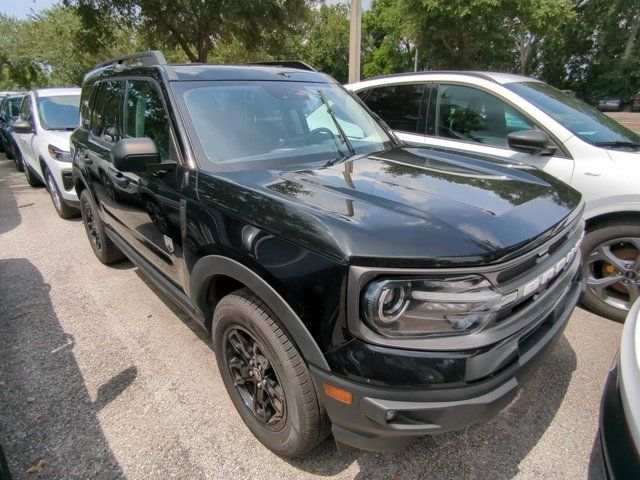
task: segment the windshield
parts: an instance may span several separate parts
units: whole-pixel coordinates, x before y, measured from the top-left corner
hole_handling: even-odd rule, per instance
[[[20,107],[24,96],[13,96],[7,98],[8,105],[7,112],[11,119],[18,119],[20,112]]]
[[[578,99],[542,82],[516,82],[503,85],[508,89],[516,93],[549,115],[570,131],[583,140],[594,145],[613,148],[617,147],[637,148],[640,147],[640,136],[634,133],[592,107]]]
[[[216,164],[234,164],[232,168],[255,167],[258,162],[269,162],[263,168],[277,165],[296,164],[311,161],[335,161],[354,154],[364,154],[383,150],[392,146],[392,141],[385,131],[353,97],[337,85],[279,81],[228,82],[191,82],[180,85],[185,106],[200,144],[206,156]]]
[[[76,128],[79,124],[79,111],[80,95],[60,95],[62,96],[39,97],[37,102],[40,121],[42,127],[48,130],[71,130]]]

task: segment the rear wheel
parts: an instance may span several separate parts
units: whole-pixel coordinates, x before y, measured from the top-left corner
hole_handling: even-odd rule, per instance
[[[32,187],[39,187],[43,185],[41,181],[32,170],[26,162],[22,161],[24,168],[25,177],[26,177],[28,184]]]
[[[586,284],[586,290],[581,303],[594,312],[598,314],[617,321],[623,322],[631,305],[640,297],[640,222],[634,221],[606,223],[588,232],[582,245],[583,259],[583,271]]]
[[[72,218],[78,215],[78,210],[66,204],[50,171],[46,170],[47,187],[49,191],[56,213],[63,219],[67,219]]]
[[[6,150],[6,154],[7,158],[12,159],[13,159],[14,164],[19,172],[23,172],[24,170],[24,165],[21,156],[18,154],[15,155],[11,154],[11,148],[7,146]]]
[[[80,197],[81,207],[81,213],[88,239],[97,258],[104,264],[111,264],[123,259],[124,255],[121,252],[106,235],[104,222],[100,218],[96,206],[90,194],[87,190],[83,190]]]
[[[242,289],[224,297],[217,305],[213,321],[213,337],[218,367],[228,392],[240,416],[258,440],[275,453],[285,457],[295,457],[310,451],[329,434],[329,425],[324,408],[320,403],[313,380],[304,361],[286,332],[269,309],[247,289]]]

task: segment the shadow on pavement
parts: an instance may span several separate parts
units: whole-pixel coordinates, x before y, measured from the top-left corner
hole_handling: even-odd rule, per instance
[[[106,440],[97,417],[98,411],[115,398],[134,381],[138,373],[133,367],[125,370],[99,388],[96,401],[92,401],[73,353],[74,338],[64,331],[53,309],[49,295],[50,286],[45,283],[39,270],[27,259],[0,260],[0,336],[2,343],[0,350],[0,442],[4,449],[13,478],[33,478],[26,471],[39,463],[43,471],[36,478],[120,478],[124,475]]]
[[[421,438],[406,449],[390,454],[383,454],[353,450],[340,452],[331,437],[310,455],[302,459],[289,461],[292,465],[304,471],[319,475],[335,475],[357,462],[360,472],[356,479],[437,479],[450,478],[505,479],[514,477],[519,471],[518,465],[536,445],[549,426],[561,404],[576,366],[576,355],[566,338],[562,337],[540,369],[524,386],[519,395],[510,406],[489,422],[472,426],[462,431]]]

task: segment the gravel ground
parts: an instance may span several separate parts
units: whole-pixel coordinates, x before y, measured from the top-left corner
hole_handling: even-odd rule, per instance
[[[56,216],[45,188],[31,189],[9,161],[0,156],[0,392],[0,439],[14,478],[221,478],[276,478],[280,480],[318,477],[370,479],[521,478],[602,478],[597,430],[599,403],[607,373],[619,343],[622,326],[579,309],[574,313],[564,337],[514,402],[492,421],[458,432],[425,438],[395,454],[380,454],[338,449],[330,437],[307,458],[287,462],[266,450],[251,435],[231,405],[216,367],[208,336],[156,290],[130,262],[109,268],[96,261],[79,220],[63,221]]]

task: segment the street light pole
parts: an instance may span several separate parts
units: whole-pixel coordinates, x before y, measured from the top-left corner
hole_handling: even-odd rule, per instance
[[[349,64],[349,83],[357,82],[360,80],[361,46],[361,27],[362,5],[361,0],[351,0],[350,13],[350,29]]]

